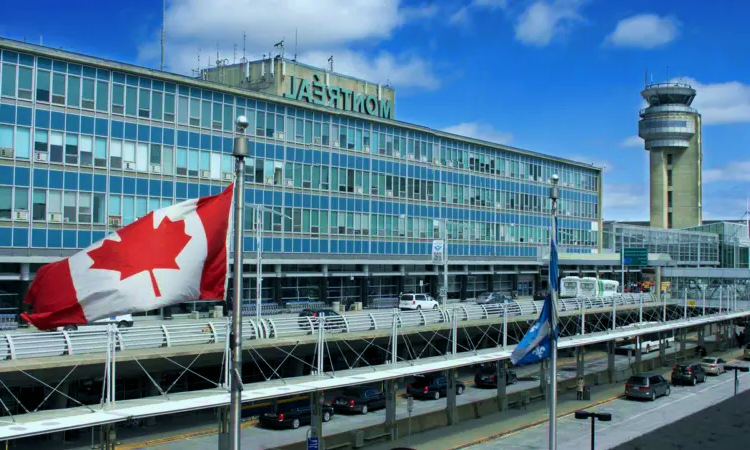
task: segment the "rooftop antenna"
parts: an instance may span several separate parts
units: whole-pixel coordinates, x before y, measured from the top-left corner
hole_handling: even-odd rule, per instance
[[[647,86],[648,84],[648,69],[645,69],[644,76],[644,86]]]
[[[274,45],[274,48],[276,48],[280,49],[280,53],[282,61],[284,59],[285,47],[285,42],[283,38],[282,40]]]
[[[298,32],[296,27],[295,29],[295,44],[294,59],[295,63],[297,61],[298,47]]]
[[[237,57],[237,44],[234,44],[233,62],[233,64],[236,63]]]
[[[165,24],[166,4],[166,0],[162,0],[162,15],[161,38],[161,59],[160,70],[164,72],[164,48],[165,28]]]
[[[333,55],[331,55],[328,60],[329,66],[329,71],[332,72],[333,72]]]

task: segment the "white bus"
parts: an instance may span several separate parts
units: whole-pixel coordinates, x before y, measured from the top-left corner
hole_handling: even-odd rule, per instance
[[[659,333],[645,333],[647,334],[636,335],[616,340],[615,345],[617,353],[627,353],[634,352],[639,345],[643,355],[660,349]],[[644,322],[641,324],[633,324],[618,328],[620,329],[636,329],[645,326],[659,325],[659,322]],[[667,348],[671,347],[675,339],[673,334],[665,338]]]
[[[619,282],[611,280],[603,280],[592,277],[587,277],[581,278],[573,276],[569,276],[561,279],[561,285],[560,298],[566,298],[585,297],[589,298],[598,297],[610,297],[618,295]]]

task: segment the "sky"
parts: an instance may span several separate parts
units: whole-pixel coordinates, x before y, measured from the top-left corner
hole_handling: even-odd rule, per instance
[[[393,86],[397,91],[396,119],[604,167],[604,219],[609,220],[648,220],[648,154],[637,136],[638,112],[645,104],[640,95],[646,80],[657,82],[680,80],[691,83],[698,91],[693,105],[703,114],[704,219],[738,219],[744,215],[750,190],[750,34],[746,24],[750,3],[727,1],[712,3],[688,0],[677,2],[572,0],[166,0],[165,67],[169,71],[188,75],[219,59],[259,58],[284,39],[287,57],[296,53],[300,61],[323,68],[332,54],[335,71]],[[155,68],[160,66],[161,0],[132,0],[128,2],[104,2],[92,0],[6,2],[0,22],[0,35],[55,47]]]

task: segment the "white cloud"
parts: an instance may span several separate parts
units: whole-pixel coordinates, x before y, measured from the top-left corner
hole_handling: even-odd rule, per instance
[[[352,50],[353,46],[366,43],[368,47],[391,38],[392,34],[403,26],[428,20],[438,13],[437,3],[411,7],[403,7],[400,0],[317,0],[313,2],[303,2],[292,0],[170,0],[166,14],[165,64],[169,71],[189,74],[198,67],[197,54],[201,52],[201,68],[206,68],[209,60],[215,65],[217,45],[220,59],[226,58],[233,62],[234,44],[239,48],[237,58],[242,58],[243,33],[246,33],[247,59],[255,59],[274,50],[273,45],[284,38],[287,58],[295,54],[295,36],[297,36],[297,51],[299,55],[315,54],[324,50],[333,52],[335,61],[340,59],[346,68],[345,61],[365,56]],[[370,61],[365,70],[377,79],[389,78],[389,61],[410,62],[413,71],[415,65],[429,69],[429,64],[416,57],[380,54],[377,61]],[[159,34],[157,29],[151,40],[140,45],[138,63],[156,66],[160,57]],[[329,54],[315,65],[324,66]],[[417,84],[433,84],[430,80],[426,82],[417,80]],[[373,73],[372,68],[386,70]],[[433,81],[435,75],[429,74]]]
[[[643,139],[638,136],[632,136],[627,138],[620,143],[620,147],[626,148],[631,147],[637,147],[644,148],[644,143]]]
[[[628,220],[632,221],[641,220],[648,220],[650,212],[650,201],[648,191],[648,184],[632,183],[605,183],[603,189],[603,216],[605,220]]]
[[[387,83],[395,87],[409,87],[427,90],[437,89],[440,85],[439,79],[433,74],[431,64],[426,60],[416,55],[409,55],[405,54],[395,55],[385,52],[381,52],[373,57],[362,53],[344,50],[333,52],[314,51],[300,55],[297,60],[316,66],[325,66],[327,60],[332,53],[334,57],[334,71],[374,82]]]
[[[475,0],[471,3],[477,7],[484,7],[490,9],[505,8],[507,5],[507,0]]]
[[[547,46],[555,37],[565,33],[572,25],[583,20],[579,10],[584,2],[583,0],[555,0],[551,1],[537,0],[532,3],[517,19],[515,26],[515,39],[527,45],[541,47]]]
[[[473,138],[499,144],[509,145],[513,138],[512,133],[500,131],[488,124],[480,122],[466,122],[444,128],[443,131],[454,134]]]
[[[750,122],[750,86],[737,81],[704,84],[691,78],[672,79],[673,82],[686,82],[692,85],[696,90],[696,96],[692,106],[699,110],[702,116],[703,124],[707,125],[743,122]]]
[[[507,4],[507,0],[474,0],[469,3],[461,7],[448,16],[448,22],[450,25],[463,26],[467,26],[471,24],[470,14],[484,10],[492,11],[506,8]]]
[[[448,23],[452,25],[466,26],[470,24],[469,11],[470,5],[466,6],[463,6],[449,16]]]
[[[731,164],[724,167],[704,170],[702,178],[703,183],[726,182],[733,181],[750,182],[750,160],[732,162]]]
[[[663,46],[674,40],[678,37],[680,29],[680,24],[675,18],[667,16],[661,17],[655,14],[641,14],[620,20],[617,24],[614,31],[605,39],[605,43],[615,46],[634,48],[651,49]]]

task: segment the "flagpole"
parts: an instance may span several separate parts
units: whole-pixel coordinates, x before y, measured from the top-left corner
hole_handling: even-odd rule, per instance
[[[556,323],[552,323],[550,329],[551,336],[550,343],[549,391],[549,409],[550,413],[549,422],[549,450],[556,450],[556,426],[557,386],[557,348]],[[552,227],[550,239],[555,243],[555,251],[556,249],[556,237],[557,228],[556,223],[558,192],[558,177],[556,174],[551,177],[552,184],[549,196],[551,200],[552,222]],[[550,320],[555,321],[557,317],[556,311],[557,305],[557,290],[553,287],[557,286],[557,280],[552,280],[552,277],[557,277],[557,270],[552,271],[552,264],[555,264],[552,259],[552,247],[551,245],[549,278],[550,296],[552,308],[550,316]]]
[[[245,158],[248,154],[248,146],[245,133],[248,123],[246,116],[239,116],[236,121],[236,134],[234,142],[233,155],[235,159],[234,214],[234,249],[233,296],[230,341],[231,364],[230,371],[229,448],[233,450],[239,450],[241,446],[241,416],[242,368],[242,329],[243,277],[242,262],[243,264],[244,186]]]

